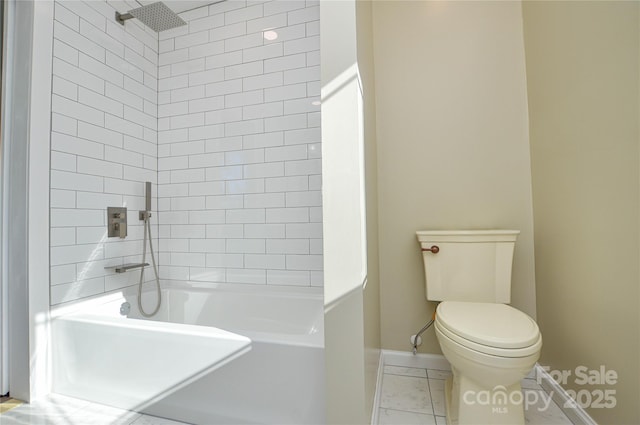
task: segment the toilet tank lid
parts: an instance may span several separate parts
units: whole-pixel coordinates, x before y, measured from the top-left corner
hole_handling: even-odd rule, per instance
[[[524,313],[510,306],[504,304],[450,301],[446,301],[439,304],[437,310],[437,320],[445,327],[459,336],[479,344],[499,348],[512,348],[512,349],[529,347],[538,341],[540,334],[539,329],[534,320]]]
[[[419,242],[514,242],[520,233],[520,230],[511,230],[493,229],[491,230],[429,230],[417,231],[416,234]]]

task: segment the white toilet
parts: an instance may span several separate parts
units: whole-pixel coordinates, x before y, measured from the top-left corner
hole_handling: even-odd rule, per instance
[[[531,370],[539,358],[542,342],[537,324],[527,314],[505,304],[510,302],[511,273],[514,247],[519,231],[505,230],[484,230],[480,231],[418,231],[417,236],[422,249],[426,276],[426,296],[429,301],[441,301],[437,308],[435,331],[444,356],[452,366],[453,378],[447,381],[445,389],[447,424],[453,424],[524,424],[523,399],[520,382]]]

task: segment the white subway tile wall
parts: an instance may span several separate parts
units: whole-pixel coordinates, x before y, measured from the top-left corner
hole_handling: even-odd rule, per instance
[[[115,9],[110,2],[96,1],[56,0],[54,7],[53,73],[51,159],[51,304],[59,304],[137,284],[140,270],[119,274],[104,267],[141,261],[143,229],[136,212],[144,208],[144,181],[157,182],[157,107],[158,35],[133,20],[123,26],[114,22]],[[107,211],[108,206],[128,208],[128,235],[126,239],[107,238]],[[153,272],[147,269],[146,280],[152,280]]]
[[[144,181],[153,182],[154,235],[161,278],[211,282],[312,286],[322,286],[321,147],[319,111],[319,2],[278,0],[264,2],[229,0],[180,14],[189,25],[156,34],[133,18],[121,26],[113,20],[116,7],[121,13],[138,5],[128,1],[103,1],[55,0],[51,152],[51,305],[67,302],[137,284],[139,271],[116,274],[104,267],[141,260],[143,229],[136,212],[144,207]],[[128,238],[107,238],[107,206],[127,206]],[[153,279],[151,268],[146,270],[145,281]]]
[[[188,26],[159,33],[158,108],[158,202],[160,226],[161,277],[196,281],[308,286],[322,284],[322,261],[321,172],[319,110],[319,6],[317,1],[261,1],[231,0],[181,14]],[[69,125],[62,121],[59,126],[64,129]]]

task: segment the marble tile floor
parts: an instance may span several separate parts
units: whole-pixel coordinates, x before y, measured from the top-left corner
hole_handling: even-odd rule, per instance
[[[106,406],[55,394],[52,394],[42,400],[31,404],[23,404],[0,414],[0,425],[6,425],[184,425],[184,423]]]
[[[378,425],[446,425],[444,385],[446,379],[451,375],[450,371],[431,369],[413,368],[385,365],[382,380],[382,386],[380,394],[378,416]],[[522,381],[522,387],[526,397],[528,392],[537,391],[543,393],[531,394],[529,400],[537,400],[538,402],[529,406],[525,411],[525,422],[529,425],[572,425],[571,421],[554,402],[543,396],[547,394],[531,375]],[[544,400],[548,400],[546,407]]]

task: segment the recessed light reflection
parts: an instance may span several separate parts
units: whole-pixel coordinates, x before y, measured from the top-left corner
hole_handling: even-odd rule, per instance
[[[278,34],[277,32],[272,30],[268,30],[263,32],[263,38],[269,41],[272,41],[277,39],[278,38]]]
[[[317,106],[321,105],[321,102],[317,100],[315,102],[314,100],[311,104],[315,106]]]

